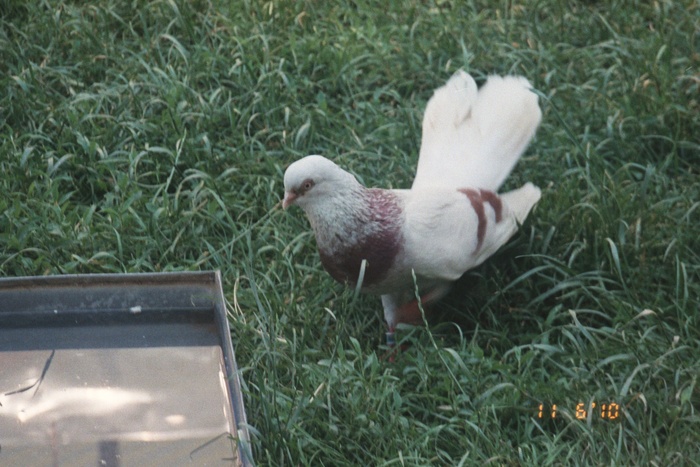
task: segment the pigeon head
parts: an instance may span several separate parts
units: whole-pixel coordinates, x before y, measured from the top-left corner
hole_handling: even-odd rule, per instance
[[[349,188],[351,189],[360,186],[355,177],[324,157],[317,155],[311,155],[292,163],[287,169],[284,176],[284,190],[283,209],[294,204],[299,206],[305,211],[312,209],[325,201],[341,195]]]

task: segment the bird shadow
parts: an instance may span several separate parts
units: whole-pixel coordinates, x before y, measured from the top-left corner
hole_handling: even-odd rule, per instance
[[[533,337],[540,334],[545,317],[539,316],[527,308],[525,296],[517,290],[505,290],[506,286],[522,274],[522,266],[516,258],[519,249],[516,244],[513,251],[505,251],[495,255],[484,264],[466,273],[454,283],[448,294],[441,300],[426,310],[426,317],[431,333],[446,346],[456,345],[462,339],[472,340],[477,339],[480,347],[485,349],[495,347],[505,350],[532,341]]]

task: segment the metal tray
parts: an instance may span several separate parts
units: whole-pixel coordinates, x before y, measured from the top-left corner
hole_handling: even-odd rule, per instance
[[[0,279],[0,465],[64,466],[87,465],[107,466],[252,465],[247,424],[219,272],[55,276]]]

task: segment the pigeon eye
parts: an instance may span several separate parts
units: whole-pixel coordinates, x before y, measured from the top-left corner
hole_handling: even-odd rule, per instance
[[[314,185],[314,184],[313,180],[309,179],[308,179],[304,181],[302,185],[302,192],[306,192],[311,189]]]

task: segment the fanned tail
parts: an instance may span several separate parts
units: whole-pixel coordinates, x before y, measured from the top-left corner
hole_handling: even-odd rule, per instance
[[[474,187],[497,191],[509,174],[532,138],[541,120],[541,112],[536,94],[532,92],[530,83],[524,77],[508,76],[504,77],[490,76],[485,85],[478,91],[473,78],[464,71],[459,71],[441,88],[437,89],[427,105],[423,122],[422,144],[413,188],[432,186]]]

